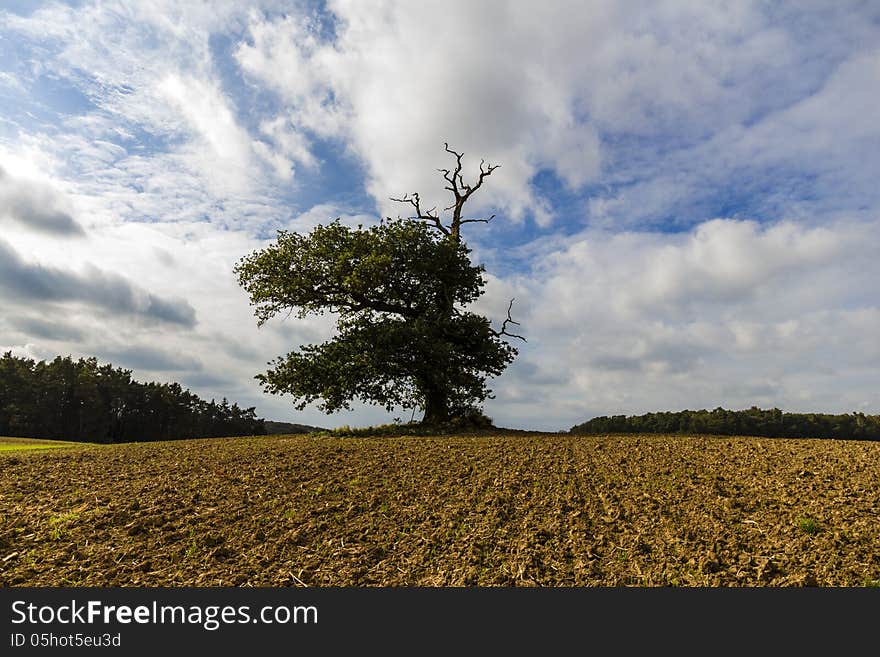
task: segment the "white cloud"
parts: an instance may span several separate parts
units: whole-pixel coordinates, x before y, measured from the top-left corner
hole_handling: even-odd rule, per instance
[[[216,84],[195,78],[169,74],[158,83],[157,90],[182,116],[199,138],[200,143],[190,145],[191,168],[205,177],[218,195],[250,191],[255,185],[260,173],[257,158],[269,164],[281,179],[290,179],[293,169],[293,163],[282,155],[272,150],[266,143],[251,139],[245,130],[238,125],[228,100]]]
[[[808,95],[847,54],[838,42],[819,35],[822,48],[818,57],[798,32],[804,25],[819,32],[839,25],[852,35],[851,48],[869,42],[870,32],[846,15],[807,10],[796,16],[770,12],[757,3],[716,5],[669,1],[637,7],[615,2],[558,2],[541,5],[498,2],[386,2],[379,5],[340,1],[329,4],[338,22],[333,43],[318,39],[319,25],[305,13],[277,20],[252,12],[249,24],[250,40],[238,48],[237,61],[248,78],[276,90],[286,103],[285,126],[302,143],[301,130],[344,139],[367,165],[367,187],[385,213],[392,211],[386,197],[419,190],[430,206],[443,201],[434,169],[448,164],[440,145],[446,140],[470,156],[471,173],[480,156],[503,165],[475,205],[502,208],[515,220],[531,212],[542,227],[553,221],[546,201],[528,183],[539,170],[551,169],[573,190],[600,179],[603,169],[619,170],[618,161],[608,162],[600,132],[610,136],[675,139],[689,147],[646,162],[653,170],[623,171],[643,178],[635,194],[593,200],[593,216],[634,223],[629,215],[644,216],[684,196],[697,194],[709,158],[709,171],[728,171],[750,157],[732,129],[770,114],[787,129],[798,130],[796,118],[786,114],[790,104]],[[837,91],[859,92],[869,105],[877,100],[861,71],[854,71]],[[818,113],[821,120],[833,115],[845,120],[846,114],[823,106]],[[862,125],[870,119],[864,103],[855,103]],[[769,146],[793,136],[777,129]],[[715,153],[701,143],[715,136]],[[797,65],[801,76],[789,75]],[[828,94],[836,93],[833,79]]]
[[[215,86],[193,78],[184,78],[171,74],[161,80],[157,89],[174,106],[180,111],[184,118],[204,139],[212,151],[212,155],[223,160],[224,164],[237,161],[247,163],[250,155],[249,142],[246,135],[239,127],[221,92]]]
[[[449,162],[442,148],[443,141],[477,159],[466,163],[472,176],[480,157],[504,164],[482,194],[481,205],[501,205],[517,218],[525,211],[537,212],[546,223],[546,210],[527,182],[540,167],[556,167],[567,182],[575,188],[594,178],[598,170],[598,140],[594,127],[576,116],[572,92],[565,83],[564,49],[553,47],[553,53],[541,52],[557,39],[575,38],[575,33],[535,35],[542,22],[524,14],[524,4],[463,3],[453,11],[438,3],[388,3],[378,8],[357,3],[336,3],[330,6],[340,19],[335,44],[319,43],[308,20],[289,17],[275,22],[253,14],[250,26],[251,43],[240,46],[236,58],[248,76],[278,91],[288,104],[291,129],[344,138],[367,165],[369,175],[368,188],[386,214],[395,210],[386,197],[419,190],[432,206],[438,202],[439,179],[432,172]],[[568,9],[560,6],[548,19],[562,26]]]
[[[260,129],[263,134],[271,138],[279,148],[281,152],[298,162],[308,167],[315,167],[318,163],[309,149],[308,142],[302,134],[294,130],[287,120],[282,117],[277,117],[273,120],[263,121],[260,125]]]
[[[880,202],[873,172],[880,164],[880,125],[872,118],[880,112],[880,53],[877,49],[854,53],[830,69],[826,78],[817,81],[818,87],[795,101],[781,104],[744,123],[749,113],[740,113],[737,119],[721,125],[713,134],[684,148],[650,154],[645,160],[635,159],[615,176],[628,184],[619,191],[591,198],[589,203],[591,223],[611,228],[654,226],[674,221],[684,228],[706,217],[700,216],[711,197],[728,195],[740,203],[752,203],[751,211],[761,211],[777,219],[785,218],[814,223],[865,212],[868,220]],[[748,98],[736,106],[755,111]]]
[[[52,56],[30,61],[33,76],[47,74],[73,82],[95,107],[86,114],[67,118],[67,132],[58,144],[54,135],[47,140],[71,173],[91,172],[95,160],[124,170],[126,156],[139,157],[141,153],[125,151],[138,132],[141,150],[152,142],[166,147],[164,153],[154,153],[139,165],[151,166],[149,172],[159,179],[170,170],[197,179],[196,184],[222,200],[239,195],[266,196],[269,185],[262,181],[266,170],[287,181],[294,172],[290,154],[310,165],[309,156],[291,150],[289,141],[277,148],[253,135],[241,123],[234,103],[223,87],[210,41],[211,35],[237,27],[245,15],[238,3],[177,3],[158,0],[134,4],[121,2],[89,3],[77,8],[56,4],[43,7],[27,17],[8,16],[7,27],[17,35],[44,42]]]
[[[513,368],[500,386],[499,399],[489,405],[490,414],[525,425],[549,428],[572,425],[592,414],[629,413],[701,407],[777,406],[790,410],[841,411],[874,408],[880,353],[876,340],[880,326],[880,303],[873,283],[880,277],[880,223],[841,222],[816,229],[785,222],[763,227],[744,221],[712,220],[685,234],[641,233],[612,234],[590,231],[570,240],[565,248],[548,250],[533,277],[519,279],[520,293],[502,283],[489,287],[495,317],[502,318],[501,307],[511,295],[524,300],[516,306],[528,342],[520,358],[534,367]],[[562,381],[541,386],[541,398],[522,402],[515,390],[533,390],[532,378],[557,374]],[[550,402],[558,414],[555,425],[542,413],[539,407]]]

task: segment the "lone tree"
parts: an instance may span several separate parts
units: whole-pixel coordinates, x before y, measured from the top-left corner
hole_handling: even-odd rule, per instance
[[[407,218],[387,219],[372,227],[352,229],[342,225],[338,219],[307,234],[279,230],[276,242],[242,259],[234,268],[241,285],[248,293],[260,326],[277,314],[295,312],[300,318],[329,311],[338,313],[336,336],[321,344],[308,344],[270,363],[269,371],[256,377],[267,392],[292,395],[299,410],[315,400],[327,414],[347,407],[354,398],[384,406],[389,412],[396,406],[423,408],[425,424],[438,424],[478,414],[481,402],[492,396],[485,378],[500,375],[518,352],[505,338],[524,338],[510,332],[512,299],[498,331],[487,318],[463,309],[484,293],[484,266],[470,263],[470,250],[462,240],[461,227],[469,223],[487,223],[493,218],[464,218],[464,205],[498,166],[481,161],[478,179],[467,185],[462,174],[462,155],[445,145],[446,151],[456,158],[453,169],[439,169],[454,200],[445,219],[435,208],[423,211],[418,193],[390,199],[410,205],[414,212]]]

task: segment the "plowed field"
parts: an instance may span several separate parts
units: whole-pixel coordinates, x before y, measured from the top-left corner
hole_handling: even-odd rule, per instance
[[[217,439],[0,453],[0,586],[515,586],[791,586],[880,585],[880,442],[665,436],[587,437],[547,434],[523,435],[379,438],[287,437]]]

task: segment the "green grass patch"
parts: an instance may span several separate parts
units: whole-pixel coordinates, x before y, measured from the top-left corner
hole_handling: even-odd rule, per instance
[[[85,444],[66,441],[37,439],[10,437],[0,437],[0,452],[31,450],[38,450],[62,448]]]
[[[79,519],[80,515],[76,512],[68,512],[53,516],[49,518],[49,523],[53,525],[74,521]]]
[[[50,537],[54,540],[61,540],[67,537],[68,531],[68,526],[73,523],[79,520],[80,514],[76,512],[69,512],[56,515],[49,518],[50,532]]]
[[[822,527],[818,520],[810,517],[800,517],[797,522],[799,529],[805,533],[811,535],[816,535],[821,531]]]

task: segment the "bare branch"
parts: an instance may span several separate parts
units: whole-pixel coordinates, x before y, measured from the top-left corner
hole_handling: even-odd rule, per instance
[[[468,196],[479,188],[487,177],[491,175],[493,171],[494,171],[500,167],[500,165],[485,164],[485,160],[481,160],[480,167],[479,166],[480,172],[478,180],[472,188],[468,188]]]
[[[456,200],[452,207],[461,206],[463,203],[463,197],[467,194],[468,188],[464,183],[462,175],[462,163],[463,153],[460,153],[450,148],[447,142],[444,142],[445,151],[456,157],[456,165],[454,170],[445,169],[441,169],[444,175],[444,179],[451,184],[451,190]]]
[[[478,179],[472,184],[468,184],[465,180],[462,172],[463,166],[462,162],[463,154],[451,149],[446,141],[444,147],[447,153],[451,154],[457,159],[454,169],[443,168],[438,169],[449,184],[444,188],[453,194],[455,202],[444,208],[444,211],[452,211],[452,220],[447,234],[452,236],[457,242],[460,238],[460,228],[463,223],[487,223],[493,218],[483,219],[462,219],[462,210],[465,203],[476,190],[480,188],[484,181],[499,165],[487,164],[484,159],[480,162]]]
[[[523,336],[507,332],[507,325],[511,324],[519,326],[521,324],[512,319],[511,315],[512,305],[516,298],[512,298],[507,309],[507,317],[502,324],[502,327],[500,331],[491,330],[493,334],[498,337],[502,336],[502,335],[519,339],[526,343],[527,341]]]
[[[460,174],[462,167],[462,163],[463,153],[460,153],[452,149],[450,149],[448,143],[444,142],[445,150],[456,157],[457,165],[455,170],[455,174]]]
[[[459,224],[472,223],[488,223],[496,217],[495,213],[487,218],[480,218],[462,219]]]
[[[444,188],[455,193],[457,192],[455,174],[448,169],[441,168],[437,170],[442,173],[445,180],[450,183],[451,187],[448,186]]]
[[[452,211],[452,216],[449,228],[443,224],[437,211],[436,206],[424,212],[420,206],[420,198],[418,193],[408,194],[400,198],[390,197],[390,200],[411,205],[415,211],[414,215],[407,218],[426,221],[445,235],[453,238],[457,243],[460,239],[460,228],[463,223],[489,223],[495,215],[485,218],[462,219],[462,211],[465,203],[476,190],[480,188],[484,181],[499,165],[487,164],[485,160],[481,160],[479,167],[479,176],[473,184],[466,183],[462,173],[463,165],[463,154],[450,148],[448,142],[444,142],[445,151],[455,157],[456,163],[454,168],[440,168],[436,170],[442,174],[448,184],[443,188],[452,193],[454,200],[452,204],[443,208],[443,212]]]
[[[413,206],[416,211],[416,215],[421,215],[420,202],[420,197],[418,193],[415,193],[411,196],[407,194],[400,198],[391,197],[388,199],[396,202],[407,203]]]
[[[407,218],[428,221],[434,227],[446,235],[450,235],[450,231],[441,222],[435,207],[423,212],[420,206],[420,197],[418,193],[414,193],[411,195],[408,194],[401,198],[390,197],[390,200],[397,202],[406,203],[412,205],[415,210],[416,215]]]

